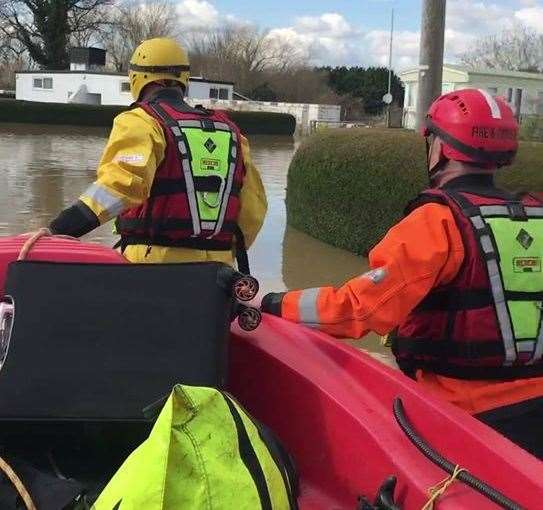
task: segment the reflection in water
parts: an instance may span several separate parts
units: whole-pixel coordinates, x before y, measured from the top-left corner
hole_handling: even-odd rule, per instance
[[[0,160],[2,164],[0,175],[0,235],[9,235],[36,229],[47,224],[62,209],[72,203],[92,181],[108,134],[108,129],[99,128],[10,124],[0,124]],[[252,156],[261,173],[268,197],[269,211],[262,231],[249,253],[253,273],[258,276],[264,291],[291,288],[302,288],[327,284],[336,285],[367,270],[366,260],[343,250],[334,248],[286,226],[285,198],[287,170],[298,143],[287,137],[253,137],[251,141]],[[104,225],[87,236],[87,239],[112,245],[117,240],[111,231],[111,225]],[[375,339],[364,342],[364,348],[379,351],[380,347]]]

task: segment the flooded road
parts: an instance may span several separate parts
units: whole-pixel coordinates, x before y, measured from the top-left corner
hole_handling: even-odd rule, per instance
[[[72,203],[94,179],[97,165],[108,135],[108,129],[97,128],[16,124],[0,124],[0,160],[2,167],[0,174],[0,235],[4,236],[33,230],[46,225],[61,210]],[[279,290],[309,287],[328,284],[336,285],[366,270],[367,261],[348,252],[334,248],[286,226],[285,193],[288,166],[298,143],[288,137],[255,137],[250,140],[253,158],[261,173],[268,197],[269,211],[262,231],[249,252],[252,270],[264,290]],[[116,240],[109,223],[86,236],[87,240],[113,245]],[[389,355],[385,354],[374,336],[363,342],[363,347],[388,361]]]

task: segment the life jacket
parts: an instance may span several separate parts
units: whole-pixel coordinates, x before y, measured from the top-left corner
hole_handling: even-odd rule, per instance
[[[460,379],[490,379],[509,380],[543,375],[543,331],[542,324],[543,278],[542,266],[543,248],[543,202],[530,195],[515,196],[496,189],[428,189],[407,207],[407,213],[426,203],[441,203],[450,207],[463,240],[465,255],[461,268],[453,281],[432,291],[416,308],[392,336],[392,348],[401,369],[411,377],[420,368],[439,374]]]
[[[240,194],[246,172],[241,149],[241,135],[237,126],[222,112],[190,107],[183,100],[181,93],[176,89],[165,88],[159,91],[148,99],[133,106],[141,108],[160,123],[166,138],[166,146],[164,158],[156,172],[149,198],[141,205],[123,212],[116,221],[116,230],[121,236],[120,244],[123,248],[131,244],[139,244],[189,248],[211,251],[230,251],[235,241],[239,270],[245,273],[249,272],[243,235],[237,223],[240,207]]]
[[[92,510],[133,509],[158,510],[297,510],[297,479],[291,459],[271,431],[250,417],[243,407],[228,394],[211,388],[176,385],[161,412],[148,438],[129,456],[110,481],[94,505]]]

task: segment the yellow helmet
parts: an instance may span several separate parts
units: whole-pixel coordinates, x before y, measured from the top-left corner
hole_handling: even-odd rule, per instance
[[[189,78],[189,61],[187,53],[175,40],[168,38],[155,38],[143,41],[135,50],[131,58],[129,66],[129,76],[131,92],[134,100],[138,100],[142,90],[147,84],[160,80],[173,80],[179,82],[186,88]]]

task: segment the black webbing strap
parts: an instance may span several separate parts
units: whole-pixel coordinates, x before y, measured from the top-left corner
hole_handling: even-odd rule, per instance
[[[239,271],[244,274],[250,274],[250,268],[247,250],[244,235],[240,227],[236,223],[234,230],[235,243],[236,259]]]
[[[157,218],[152,220],[150,227],[164,231],[187,230],[192,230],[192,221],[187,219],[161,218]],[[145,219],[139,218],[119,218],[117,225],[118,231],[134,231],[141,230],[146,226]],[[236,230],[237,226],[236,222],[228,221],[229,222],[224,222],[222,231],[236,234]]]
[[[398,355],[419,356],[426,356],[434,358],[442,356],[474,360],[486,357],[503,356],[504,352],[503,342],[499,340],[480,341],[476,342],[464,340],[454,340],[456,341],[416,338],[418,339],[398,337],[396,350]]]
[[[206,239],[194,237],[189,237],[176,240],[173,240],[164,236],[157,235],[152,238],[152,245],[166,247],[185,248],[206,251],[230,251],[232,247],[232,243],[228,241],[220,241],[212,239]],[[143,235],[130,235],[121,237],[120,245],[123,250],[130,245],[139,245],[148,246],[150,245],[150,241],[148,237]]]
[[[157,66],[147,66],[130,63],[129,66],[129,70],[137,72],[146,72],[151,74],[155,73],[164,74],[169,74],[178,75],[184,72],[190,71],[190,65],[179,65]]]
[[[442,362],[420,361],[417,360],[414,365],[415,370],[420,369],[426,370],[434,373],[440,375],[457,379],[470,380],[487,380],[510,381],[520,379],[539,377],[543,376],[543,364],[493,367],[463,365],[447,361],[446,363]]]
[[[163,196],[186,192],[186,184],[184,179],[170,178],[156,178],[151,189],[150,196]],[[221,179],[217,176],[194,176],[195,190],[198,192],[212,192],[219,193],[221,186]],[[230,194],[234,196],[239,196],[242,187],[238,184],[234,183]]]
[[[417,307],[417,311],[457,311],[479,309],[494,305],[493,296],[489,289],[482,289],[463,291],[456,289],[448,290],[437,290],[429,294]]]

